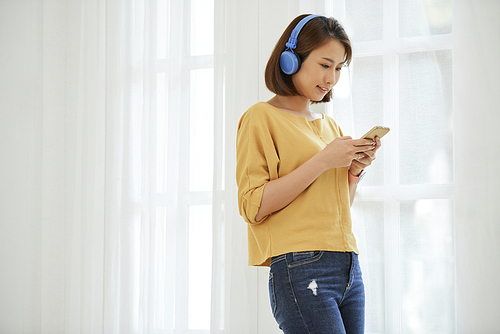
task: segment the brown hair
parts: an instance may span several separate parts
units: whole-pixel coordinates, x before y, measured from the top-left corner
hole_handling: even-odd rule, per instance
[[[297,46],[294,51],[299,60],[299,64],[305,60],[313,50],[322,46],[332,39],[337,40],[342,43],[345,49],[345,66],[350,64],[352,57],[352,50],[349,38],[341,25],[336,19],[320,16],[312,19],[303,27],[297,39]],[[295,18],[286,29],[278,41],[267,63],[265,71],[265,82],[268,89],[275,94],[285,96],[290,96],[299,95],[297,90],[292,81],[292,75],[288,75],[283,72],[280,67],[280,57],[282,52],[286,50],[286,44],[293,30],[299,22],[310,14],[304,14]],[[314,103],[329,102],[333,91],[329,91],[321,101],[311,101]]]

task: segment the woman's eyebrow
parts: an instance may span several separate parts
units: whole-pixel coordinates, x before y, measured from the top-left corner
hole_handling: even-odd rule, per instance
[[[322,59],[327,61],[331,63],[335,63],[335,61],[331,59],[326,57],[322,57]],[[345,65],[345,61],[341,62],[337,64],[344,66],[342,65]]]

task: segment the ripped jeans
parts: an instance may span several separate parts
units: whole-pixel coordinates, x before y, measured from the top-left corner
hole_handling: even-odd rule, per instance
[[[306,251],[308,252],[289,253],[272,258],[269,279],[269,290],[271,305],[274,317],[285,334],[340,334],[344,333],[351,334],[364,333],[365,300],[364,285],[357,255],[353,253],[318,251]]]

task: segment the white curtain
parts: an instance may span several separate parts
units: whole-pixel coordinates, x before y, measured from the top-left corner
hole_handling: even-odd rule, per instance
[[[1,224],[0,333],[117,333],[136,332],[143,324],[138,316],[143,310],[140,306],[148,297],[145,292],[145,257],[141,247],[148,225],[149,200],[147,155],[148,137],[144,135],[148,123],[149,105],[148,1],[31,1],[0,1],[1,63],[1,153]]]
[[[500,65],[500,3],[495,0],[278,1],[132,0],[0,0],[0,327],[1,333],[279,333],[269,308],[266,269],[247,267],[246,227],[237,210],[235,175],[235,141],[238,118],[253,103],[270,98],[263,81],[264,66],[277,39],[290,20],[301,13],[322,13],[342,20],[354,44],[355,59],[336,89],[333,104],[315,107],[335,117],[347,135],[359,136],[375,123],[392,127],[380,155],[361,185],[353,212],[367,290],[367,333],[496,333],[499,327],[500,232],[499,183],[495,173],[500,151],[496,129],[500,123]]]

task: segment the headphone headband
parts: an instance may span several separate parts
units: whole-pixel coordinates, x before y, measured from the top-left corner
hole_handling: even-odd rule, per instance
[[[293,30],[289,39],[286,45],[289,49],[295,49],[297,45],[298,36],[301,30],[307,22],[316,17],[318,17],[321,15],[309,15],[302,19]]]

